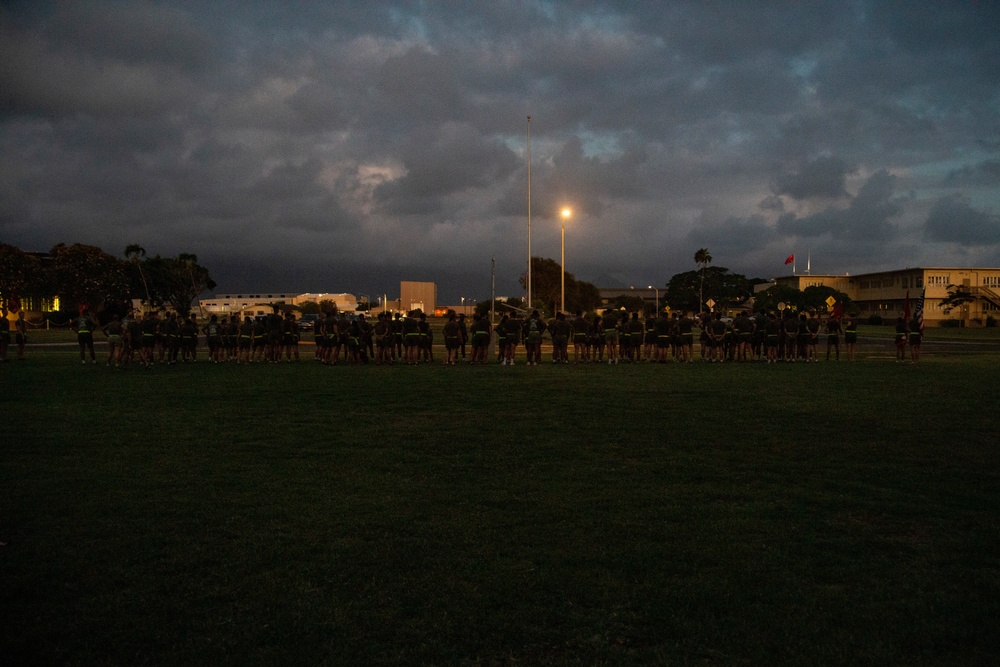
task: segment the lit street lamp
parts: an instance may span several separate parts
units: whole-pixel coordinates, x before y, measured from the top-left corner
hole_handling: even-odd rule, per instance
[[[565,313],[565,225],[567,220],[571,217],[572,213],[571,209],[567,208],[563,208],[561,212],[562,221],[561,230],[561,311]]]
[[[658,288],[651,285],[647,288],[655,290],[655,312],[658,317],[659,314],[659,305]]]

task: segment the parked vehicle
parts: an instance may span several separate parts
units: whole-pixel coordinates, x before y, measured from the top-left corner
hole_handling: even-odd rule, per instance
[[[305,314],[296,322],[300,331],[313,331],[315,323],[319,318],[319,314]]]

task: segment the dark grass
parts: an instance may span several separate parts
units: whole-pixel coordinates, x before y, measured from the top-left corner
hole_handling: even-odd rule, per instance
[[[803,664],[991,664],[1000,649],[1000,462],[996,445],[996,356],[935,357],[913,366],[878,360],[836,364],[443,368],[191,365],[122,372],[76,364],[72,353],[35,353],[29,361],[0,367],[6,439],[0,460],[0,552],[3,654],[22,664]]]

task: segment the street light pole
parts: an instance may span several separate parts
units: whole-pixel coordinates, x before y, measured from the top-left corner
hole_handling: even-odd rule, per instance
[[[560,310],[565,313],[565,229],[565,225],[572,213],[571,209],[565,207],[561,213],[562,220],[561,231],[561,305]]]
[[[655,293],[655,312],[658,317],[659,313],[659,305],[658,288],[650,285],[648,288],[650,289],[654,289]]]

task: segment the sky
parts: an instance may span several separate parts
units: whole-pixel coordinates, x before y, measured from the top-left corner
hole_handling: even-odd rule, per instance
[[[784,259],[795,253],[798,272],[849,274],[921,266],[1000,266],[1000,3],[989,1],[630,2],[536,1],[263,2],[218,0],[45,2],[0,3],[0,241],[38,252],[62,242],[93,244],[119,256],[133,242],[153,254],[195,253],[217,282],[217,291],[344,292],[397,298],[400,280],[436,281],[441,303],[488,299],[493,274],[498,295],[518,296],[528,254],[528,149],[530,145],[531,253],[560,261],[562,207],[574,211],[565,225],[566,271],[599,287],[664,286],[673,274],[695,269],[694,252],[707,247],[716,266],[761,279],[789,274]]]

